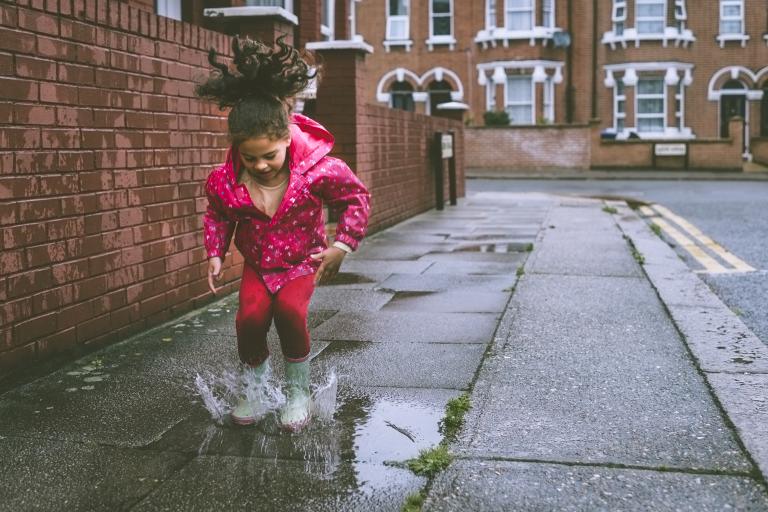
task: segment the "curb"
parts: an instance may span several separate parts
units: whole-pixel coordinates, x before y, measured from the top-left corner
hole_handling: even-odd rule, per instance
[[[764,485],[768,485],[768,348],[709,288],[678,256],[669,245],[651,231],[650,227],[623,201],[605,201],[618,210],[613,217],[618,226],[645,258],[642,268],[669,314],[726,417],[733,426],[747,453],[761,474]]]

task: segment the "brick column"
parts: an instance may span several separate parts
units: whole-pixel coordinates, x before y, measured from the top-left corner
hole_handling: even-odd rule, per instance
[[[320,29],[321,23],[321,9],[322,7],[321,0],[294,0],[294,11],[298,17],[300,22],[296,30],[296,48],[304,48],[308,43],[322,40]],[[337,10],[338,4],[343,3],[344,0],[337,0]]]
[[[361,124],[361,106],[365,104],[364,92],[363,88],[365,56],[370,53],[369,46],[362,43],[344,42],[310,43],[307,48],[317,53],[322,67],[322,75],[317,91],[315,118],[328,129],[336,139],[335,148],[333,154],[346,161],[352,169],[357,170],[357,147]]]

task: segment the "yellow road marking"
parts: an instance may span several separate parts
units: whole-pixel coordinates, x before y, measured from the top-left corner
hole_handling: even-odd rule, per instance
[[[686,236],[680,231],[661,218],[653,219],[655,223],[682,247],[686,250],[704,267],[705,271],[712,273],[728,273],[728,270],[697,246],[695,242]]]
[[[640,210],[643,215],[647,217],[652,217],[657,216],[657,213],[651,208],[647,206],[642,206],[641,205]]]
[[[755,269],[718,244],[709,237],[704,234],[695,226],[683,218],[675,214],[665,207],[657,204],[652,207],[662,215],[678,225],[686,231],[703,245],[708,248],[723,260],[733,266],[734,270],[742,272],[746,272],[755,271]]]

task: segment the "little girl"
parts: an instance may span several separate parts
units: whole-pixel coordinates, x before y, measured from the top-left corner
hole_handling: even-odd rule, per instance
[[[216,101],[221,108],[232,107],[228,115],[228,130],[231,143],[224,164],[211,172],[206,184],[208,207],[204,217],[204,241],[208,258],[208,283],[212,293],[218,292],[213,282],[222,279],[222,263],[234,231],[235,244],[245,261],[239,295],[239,307],[236,318],[238,357],[260,383],[268,364],[267,333],[274,318],[286,364],[287,402],[280,412],[280,424],[287,430],[297,432],[308,423],[310,416],[309,364],[310,340],[307,328],[307,309],[315,284],[336,274],[346,254],[356,249],[366,231],[371,199],[366,188],[343,161],[329,156],[334,140],[330,133],[315,121],[291,112],[291,99],[306,87],[312,77],[308,65],[296,49],[278,40],[278,50],[255,41],[235,37],[232,44],[236,73],[231,73],[227,66],[216,61],[216,51],[210,50],[209,61],[216,69],[208,80],[195,88],[198,96]],[[255,424],[262,408],[243,397],[231,412],[233,422],[243,425]],[[324,203],[340,213],[333,246],[327,246],[322,208]]]

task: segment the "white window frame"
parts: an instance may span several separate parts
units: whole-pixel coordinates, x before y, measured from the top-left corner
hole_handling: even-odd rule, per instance
[[[532,74],[521,74],[519,75],[509,75],[504,83],[504,108],[509,114],[508,107],[526,105],[530,105],[531,109],[531,118],[527,121],[529,122],[519,123],[514,122],[512,115],[509,115],[511,125],[531,125],[535,124],[536,116],[536,89]],[[509,84],[510,80],[519,79],[521,78],[526,78],[530,81],[531,89],[531,97],[530,101],[514,101],[510,99],[510,89]]]
[[[335,28],[335,0],[321,0],[321,8],[327,18],[328,24],[321,24],[320,31],[325,40],[334,40]]]
[[[384,4],[386,19],[386,29],[384,45],[388,53],[392,46],[405,46],[407,51],[409,51],[413,42],[410,38],[410,0],[402,0],[406,13],[405,15],[392,15],[390,12],[390,4],[391,0],[384,0]],[[393,25],[397,23],[403,23],[405,28],[403,37],[393,37]]]
[[[650,34],[657,35],[655,34],[663,35],[667,24],[667,0],[636,0],[636,6],[635,27],[638,34]],[[639,9],[641,5],[653,5],[656,4],[662,4],[662,8],[663,14],[660,16],[640,16]],[[661,22],[661,31],[644,32],[639,29],[642,22],[648,23],[657,22],[655,23]]]
[[[684,104],[685,94],[685,86],[682,79],[677,83],[675,95],[676,106],[675,113],[677,130],[683,131],[684,127],[684,120],[685,108]]]
[[[719,35],[742,35],[745,33],[744,0],[720,0],[719,5]],[[735,32],[723,32],[723,22],[733,22],[735,21],[739,22],[740,30]],[[726,7],[738,7],[740,11],[740,16],[730,16],[725,14]]]
[[[542,13],[541,26],[548,28],[554,28],[556,25],[555,21],[556,7],[555,0],[541,0],[541,9]],[[547,14],[549,17],[549,23],[546,22],[546,18]]]
[[[496,97],[497,85],[493,80],[489,80],[486,85],[486,111],[496,111]]]
[[[545,120],[549,123],[554,123],[555,119],[555,108],[554,83],[552,75],[548,75],[546,80],[543,84],[543,115]]]
[[[716,39],[720,44],[722,49],[727,41],[736,41],[741,42],[742,47],[746,47],[746,42],[749,40],[750,36],[746,34],[745,4],[744,0],[719,0],[719,16],[718,29],[719,33]],[[740,32],[730,32],[726,33],[722,32],[722,26],[723,22],[731,22],[738,21],[741,29]],[[740,16],[726,16],[725,11],[726,7],[731,7],[738,6],[740,10]]]
[[[514,32],[532,32],[536,24],[536,0],[530,0],[531,4],[530,8],[512,7],[509,0],[505,0],[504,15],[504,28],[509,31]],[[510,28],[510,20],[511,16],[520,13],[529,13],[530,25],[527,29],[514,29]]]
[[[450,20],[450,34],[434,35],[434,17],[446,17],[446,14],[435,14],[433,11],[433,4],[434,0],[428,0],[429,6],[429,38],[425,41],[428,47],[429,51],[433,50],[435,45],[445,44],[449,45],[449,49],[452,50],[455,48],[456,40],[454,36],[455,32],[454,25],[454,19],[455,7],[454,0],[449,0],[449,12],[447,16]]]
[[[182,19],[182,0],[155,0],[155,11],[157,15],[181,21]]]
[[[616,80],[614,87],[614,100],[613,104],[614,118],[614,130],[618,133],[623,133],[626,129],[626,86],[624,85],[622,80]],[[623,113],[619,107],[621,102],[623,102],[624,108]],[[619,126],[619,120],[622,120],[622,127]]]
[[[485,13],[485,30],[492,30],[497,28],[497,12],[498,2],[504,0],[486,0]]]
[[[627,16],[627,4],[626,0],[613,0],[612,12],[613,34],[620,36],[624,33]]]
[[[635,123],[638,133],[651,134],[661,134],[665,133],[668,127],[667,118],[667,110],[668,106],[667,97],[667,87],[663,75],[647,75],[638,77],[638,81],[635,87],[635,100],[634,105],[635,119]],[[662,99],[662,113],[640,113],[639,106],[641,100],[657,100]],[[648,80],[659,80],[662,84],[662,94],[641,94],[640,89],[640,82]],[[662,117],[662,125],[661,130],[655,131],[644,131],[640,129],[640,119],[656,119]]]
[[[675,0],[675,9],[674,11],[675,19],[677,23],[678,31],[681,32],[685,29],[685,25],[688,19],[687,14],[686,0]]]

